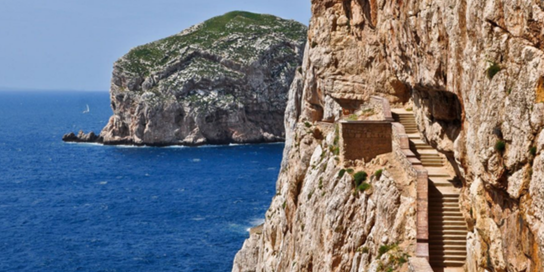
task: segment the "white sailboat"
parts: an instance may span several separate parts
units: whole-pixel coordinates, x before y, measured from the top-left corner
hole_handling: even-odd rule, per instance
[[[87,109],[82,112],[85,114],[90,112],[90,109],[87,103],[86,108]]]

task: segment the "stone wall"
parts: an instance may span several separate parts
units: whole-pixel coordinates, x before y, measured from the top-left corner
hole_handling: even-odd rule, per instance
[[[378,155],[386,153],[392,152],[392,131],[391,122],[385,121],[344,121],[340,123],[341,154],[344,161],[357,160],[363,159],[368,162]]]

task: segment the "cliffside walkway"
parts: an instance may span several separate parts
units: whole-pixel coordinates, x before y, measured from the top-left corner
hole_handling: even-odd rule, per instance
[[[420,161],[422,166],[427,170],[429,181],[428,218],[429,236],[429,262],[435,272],[444,271],[461,271],[466,259],[466,244],[467,228],[459,207],[459,189],[454,186],[455,178],[446,167],[446,159],[431,146],[421,139],[415,120],[413,113],[402,109],[392,109],[394,119],[403,125],[410,142],[410,148]]]

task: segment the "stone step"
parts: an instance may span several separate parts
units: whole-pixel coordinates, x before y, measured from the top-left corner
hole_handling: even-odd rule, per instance
[[[435,250],[451,250],[462,251],[466,251],[466,245],[462,244],[464,245],[446,244],[447,245],[441,244],[429,244],[429,249],[430,251]]]
[[[458,199],[459,197],[459,193],[443,193],[437,194],[432,192],[430,195],[430,197],[437,197],[451,199]]]
[[[427,168],[428,167],[443,167],[443,163],[437,162],[432,162],[421,160],[423,161],[420,161],[423,166]],[[446,173],[442,175],[438,175],[439,176],[443,177],[447,177],[450,176]],[[437,174],[434,174],[432,176],[437,178]]]
[[[430,163],[439,163],[443,164],[445,162],[439,158],[420,158],[420,161]],[[443,171],[446,172],[448,171]]]
[[[444,163],[444,160],[440,157],[430,158],[432,157],[421,157],[420,160],[422,161],[431,162],[435,162]]]
[[[423,154],[425,155],[420,155],[420,159],[422,160],[435,161],[445,162],[444,161],[443,157],[442,157],[437,154],[431,155],[433,154]],[[419,150],[417,151],[421,151],[423,150]]]
[[[466,241],[462,240],[451,240],[446,242],[441,240],[429,240],[429,245],[440,246],[447,246],[445,245],[452,246],[466,246]]]
[[[428,175],[430,178],[437,177],[449,177],[451,176],[447,173],[428,173]],[[431,167],[427,167],[427,169],[429,168]]]
[[[433,181],[433,183],[435,186],[436,187],[454,187],[454,185],[449,182],[439,182]]]
[[[459,255],[450,254],[446,255],[439,255],[435,256],[431,255],[429,259],[433,259],[437,261],[439,260],[450,261],[465,261],[466,257],[466,253],[465,255]]]
[[[449,260],[445,261],[437,260],[430,260],[431,267],[435,268],[436,267],[444,268],[447,267],[461,267],[466,263],[463,261],[459,261]],[[446,271],[445,269],[444,271]]]
[[[460,210],[458,206],[452,205],[448,206],[442,205],[435,205],[440,203],[433,203],[433,205],[429,205],[429,211],[431,211],[434,213],[443,212],[447,212],[454,211],[459,212]]]
[[[421,155],[419,159],[422,161],[427,161],[432,162],[430,161],[437,162],[444,162],[444,161],[441,156],[435,155]],[[442,172],[447,172],[444,168],[444,171]],[[420,149],[419,151],[421,151]]]
[[[429,195],[429,200],[435,202],[435,201],[450,202],[457,202],[459,201],[459,197],[458,195],[452,196],[446,196],[442,195],[438,196],[433,195]],[[430,179],[432,181],[438,178],[434,178]]]
[[[447,230],[431,229],[429,232],[430,237],[439,238],[441,238],[446,235],[466,235],[468,231],[464,230],[454,230],[456,229],[450,230],[449,229]]]
[[[444,243],[444,244],[448,244],[451,240],[451,242],[456,241],[466,241],[466,235],[464,234],[443,234],[445,235],[441,235],[440,237]],[[430,241],[433,239],[429,238]]]
[[[455,209],[458,211],[460,211],[460,207],[459,207],[458,203],[452,202],[440,203],[442,202],[432,202],[432,205],[429,205],[429,209],[432,210],[437,209],[435,210],[448,209]]]
[[[445,163],[442,160],[434,158],[435,159],[425,158],[420,158],[420,160],[423,164],[423,162],[428,163],[440,163],[442,165]],[[436,168],[441,168],[440,166]],[[444,170],[444,172],[448,172],[446,171]]]
[[[465,225],[445,225],[441,227],[443,228],[442,230],[438,230],[434,228],[437,232],[442,231],[462,231],[466,234],[467,233],[467,229]]]
[[[425,167],[435,167],[442,166],[441,164],[433,163],[423,163],[421,164]]]
[[[446,226],[461,226],[465,228],[466,228],[466,223],[464,219],[460,220],[442,220],[441,223],[442,224]]]
[[[464,219],[462,216],[456,215],[439,215],[429,214],[429,223],[431,226],[431,223],[441,225],[443,221],[455,221],[465,223]]]
[[[420,152],[418,153],[422,156],[427,155],[439,155],[439,154],[436,150],[432,149],[434,150],[423,150]]]
[[[462,218],[456,219],[452,219],[448,218],[447,220],[444,220],[436,218],[429,218],[429,229],[434,229],[438,228],[441,229],[445,227],[446,226],[459,227],[466,228],[466,223],[464,219]],[[451,223],[443,223],[447,221]]]
[[[430,255],[436,258],[444,257],[449,256],[461,256],[466,257],[467,250],[449,250],[435,249],[431,249],[430,247],[429,251]]]
[[[438,217],[445,218],[456,217],[463,218],[462,214],[459,210],[455,211],[443,211],[437,212],[434,210],[429,210],[429,217],[438,218]]]

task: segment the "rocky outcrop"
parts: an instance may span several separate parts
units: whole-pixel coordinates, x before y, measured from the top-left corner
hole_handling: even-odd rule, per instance
[[[296,69],[301,63],[307,30],[306,26],[294,21],[284,20],[274,16],[242,12],[231,12],[194,26],[176,35],[135,48],[116,62],[114,66],[110,91],[111,104],[114,114],[100,134],[104,144],[165,145],[191,145],[264,142],[283,141],[285,137],[283,122],[288,90]]]
[[[68,142],[96,142],[100,143],[102,142],[102,138],[97,135],[93,132],[85,133],[83,131],[79,131],[79,132],[76,136],[73,132],[65,134],[62,138],[63,141]]]
[[[233,271],[380,271],[376,266],[378,256],[374,250],[381,244],[368,229],[388,229],[387,241],[411,240],[393,227],[411,220],[410,213],[401,212],[414,206],[393,201],[387,210],[368,210],[365,205],[379,202],[381,197],[395,192],[404,192],[401,179],[391,176],[386,180],[374,181],[373,194],[363,199],[349,196],[349,181],[337,178],[338,166],[326,147],[333,144],[331,133],[310,133],[304,123],[339,120],[338,109],[349,106],[354,100],[367,101],[372,94],[387,97],[390,101],[413,109],[419,130],[428,143],[445,155],[463,183],[460,205],[468,226],[466,271],[543,271],[544,229],[544,134],[544,4],[540,1],[476,0],[427,1],[325,0],[312,2],[312,16],[302,71],[293,82],[286,113],[286,148],[277,187],[278,191],[267,213],[262,235],[250,238],[235,260]],[[244,266],[247,256],[256,256],[255,266]],[[370,255],[357,254],[356,247],[364,244]],[[388,218],[370,223],[361,219],[367,216]],[[323,197],[315,198],[320,184],[327,189]],[[250,248],[258,248],[258,253],[244,254]],[[393,186],[377,185],[382,181]]]

